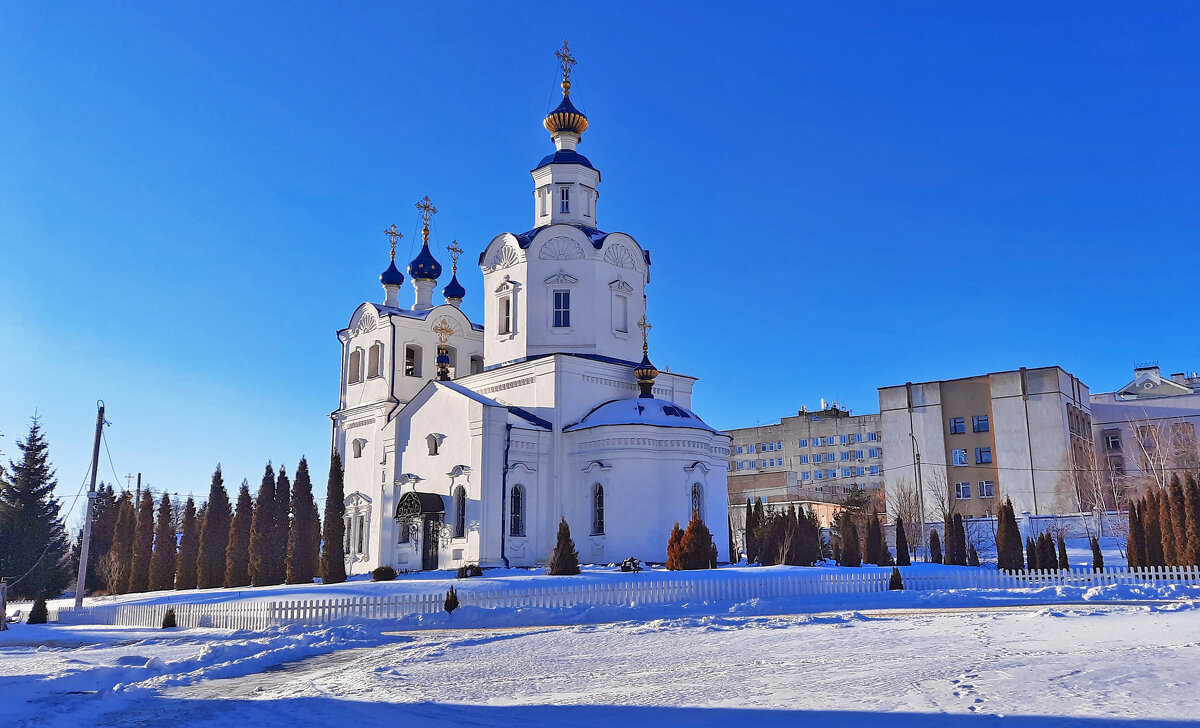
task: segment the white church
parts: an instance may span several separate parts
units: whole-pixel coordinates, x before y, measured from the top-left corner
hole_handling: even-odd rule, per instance
[[[662,563],[672,523],[685,525],[695,510],[711,530],[722,561],[727,560],[727,467],[730,438],[706,424],[690,408],[694,377],[656,370],[648,358],[646,313],[650,255],[630,234],[602,232],[597,216],[600,173],[577,149],[589,121],[569,100],[572,59],[565,43],[561,52],[563,101],[543,120],[556,148],[533,169],[534,225],[528,232],[496,235],[478,257],[484,278],[484,322],[473,323],[459,307],[467,292],[457,279],[458,245],[449,248],[454,264],[439,305],[432,300],[442,269],[429,247],[429,219],[436,211],[427,197],[417,205],[424,219],[422,248],[407,270],[414,297],[408,308],[400,300],[406,277],[395,266],[396,227],[392,225],[392,264],[382,273],[383,302],[361,304],[338,336],[342,349],[339,406],[331,415],[335,444],[345,467],[347,569],[357,574],[385,564],[401,570],[537,565],[546,562],[561,518],[568,520],[582,563],[612,563],[631,557]]]

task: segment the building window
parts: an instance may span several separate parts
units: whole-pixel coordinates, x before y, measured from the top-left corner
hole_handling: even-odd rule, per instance
[[[816,437],[812,439],[812,447],[818,447],[822,446],[823,442],[822,437]]]
[[[876,458],[880,457],[880,448],[870,448],[868,451],[868,456],[871,458]]]
[[[560,213],[569,213],[570,209],[569,202],[569,187],[562,187],[560,190]]]
[[[539,191],[540,205],[540,215],[545,216],[547,212],[548,189],[544,188]]]
[[[850,443],[850,435],[841,435],[839,438],[839,444],[845,445]]]
[[[815,479],[820,480],[824,478],[824,471],[822,470],[816,470],[815,473]]]
[[[347,379],[348,383],[358,383],[362,381],[362,367],[361,363],[362,357],[362,350],[357,348],[350,353],[348,366]]]
[[[863,442],[863,437],[862,433],[855,433],[854,436],[854,441],[855,443],[859,443]]]
[[[809,480],[810,478],[810,474],[808,471],[804,471],[800,473],[800,479],[803,480]]]
[[[837,477],[837,471],[834,469],[828,469],[826,473],[828,479],[832,479]]]
[[[599,535],[604,533],[605,526],[604,521],[604,490],[602,484],[596,483],[593,488],[593,505],[592,534]]]
[[[965,433],[965,418],[961,417],[956,417],[949,420],[949,430],[951,434],[961,434]]]
[[[350,552],[351,541],[352,537],[352,528],[353,520],[351,516],[344,516],[344,535],[343,546],[346,553]]]
[[[955,490],[956,498],[960,500],[971,498],[971,484],[968,482],[961,482],[955,484]]]
[[[524,508],[525,502],[523,487],[519,485],[515,485],[510,489],[509,510],[509,524],[510,536],[525,536]]]
[[[422,374],[422,350],[420,346],[411,344],[405,346],[405,376],[414,377],[420,377]]]
[[[799,456],[800,465],[801,464],[808,464],[809,460],[809,456],[807,454],[803,454]]]
[[[699,520],[704,521],[702,489],[700,484],[696,483],[691,486],[691,511]]]
[[[483,372],[484,368],[484,360],[482,356],[476,355],[472,355],[470,358],[470,373],[475,374]]]
[[[553,326],[561,328],[570,327],[570,290],[555,290],[553,293]]]
[[[616,295],[614,298],[614,309],[613,313],[614,327],[617,332],[624,333],[628,333],[628,296]]]
[[[856,470],[855,474],[860,477],[866,475],[866,469],[860,466],[855,469]]]
[[[498,332],[501,334],[508,334],[512,333],[512,300],[510,296],[504,296],[499,299],[498,306]]]
[[[1122,448],[1121,443],[1121,438],[1119,433],[1115,433],[1111,434],[1106,434],[1104,437],[1105,448],[1109,451],[1121,451]]]
[[[851,477],[853,472],[851,468],[841,468],[841,477]]]
[[[851,451],[842,451],[840,454],[840,460],[847,461],[851,459]]]
[[[994,498],[994,482],[989,480],[987,481],[980,481],[978,484],[979,488],[978,493],[980,498]]]
[[[1108,459],[1109,469],[1112,474],[1116,476],[1124,475],[1125,471],[1125,462],[1123,457],[1119,456],[1110,456]]]
[[[743,462],[741,461],[736,461],[736,465],[735,466],[737,470],[739,470],[743,469]]]
[[[836,457],[836,453],[832,452],[827,453],[825,458],[826,462],[834,462]]]
[[[956,466],[964,466],[968,465],[967,449],[955,449],[952,451],[953,459],[953,464]]]
[[[867,441],[877,441],[879,438],[879,432],[868,432],[867,435]]]
[[[990,447],[981,447],[975,449],[976,463],[979,464],[988,464],[992,463],[992,452]]]
[[[440,446],[440,438],[434,434],[430,434],[427,436],[428,454],[432,456],[439,454]]]
[[[986,415],[980,415],[978,416],[973,416],[972,420],[973,420],[972,424],[973,432],[977,433],[988,432],[989,430],[989,417]]]
[[[354,439],[351,444],[352,448],[352,454],[353,458],[361,458],[365,441],[362,439]]]
[[[880,471],[880,466],[876,465],[872,465],[869,469],[870,475],[874,476],[879,475]]]
[[[459,486],[455,488],[453,497],[454,505],[454,519],[453,538],[464,538],[466,533],[466,492],[464,486]]]
[[[367,376],[369,378],[377,377],[380,375],[381,365],[382,343],[376,342],[370,346],[368,353]]]
[[[807,439],[801,439],[799,440],[798,441],[798,447],[803,448],[807,447],[808,443]]]
[[[782,441],[777,441],[776,443],[776,447],[778,450],[782,450]]]
[[[362,554],[364,550],[365,534],[365,517],[360,515],[356,517],[356,554]]]

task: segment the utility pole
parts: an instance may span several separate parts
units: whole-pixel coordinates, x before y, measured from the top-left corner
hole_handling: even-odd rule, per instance
[[[90,483],[86,505],[85,522],[80,554],[79,568],[75,596],[75,608],[82,607],[89,553],[90,537],[93,516],[94,504],[97,497],[96,484],[99,451],[104,421],[105,406],[102,400],[98,402],[98,409],[91,466]]]

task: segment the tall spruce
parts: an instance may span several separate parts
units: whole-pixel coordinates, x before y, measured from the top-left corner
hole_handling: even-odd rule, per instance
[[[276,479],[272,463],[267,463],[255,501],[255,506],[252,522],[249,551],[250,555],[249,572],[253,587],[281,583],[276,579],[275,558],[277,523]]]
[[[928,557],[931,563],[942,563],[943,559],[941,540],[936,529],[931,529],[929,539],[929,553]]]
[[[1062,534],[1060,533],[1057,537],[1058,563],[1058,568],[1062,570],[1066,570],[1070,569],[1069,559],[1067,554],[1065,542]]]
[[[199,538],[196,507],[193,499],[189,495],[184,508],[177,558],[175,588],[179,590],[194,589],[197,585],[197,565],[199,546]]]
[[[1165,565],[1161,525],[1158,504],[1158,498],[1156,493],[1149,493],[1143,501],[1144,507],[1139,511],[1142,518],[1142,524],[1146,545],[1146,566],[1161,567]]]
[[[951,546],[947,551],[946,563],[961,566],[967,565],[967,546],[964,520],[961,514],[955,513],[950,520],[947,539]]]
[[[254,506],[247,482],[244,478],[239,491],[235,515],[232,520],[226,554],[226,569],[224,586],[229,587],[241,587],[250,585],[249,566],[250,558],[249,549]]]
[[[569,526],[565,518],[560,518],[555,545],[547,561],[547,573],[554,575],[572,575],[580,573],[580,569],[576,547],[571,535]]]
[[[1187,529],[1187,508],[1185,488],[1177,472],[1171,478],[1168,501],[1170,505],[1174,552],[1174,565],[1185,565],[1191,563],[1189,551]]]
[[[174,528],[172,505],[168,494],[164,493],[159,502],[150,571],[149,587],[153,591],[172,589],[174,585],[177,553],[176,533]]]
[[[680,528],[678,521],[675,521],[668,538],[666,568],[669,570],[678,570],[683,569],[684,559],[681,546],[684,534],[684,530]]]
[[[980,562],[979,557],[974,542],[968,545],[967,565],[973,567],[980,567]]]
[[[71,546],[60,512],[60,502],[53,494],[57,483],[49,458],[49,447],[42,430],[39,418],[34,415],[27,438],[16,443],[21,455],[17,460],[9,462],[8,471],[0,476],[0,575],[10,577],[9,598],[27,599],[57,596],[71,582],[70,557]]]
[[[1039,536],[1037,543],[1039,567],[1045,570],[1058,570],[1058,558],[1055,549],[1053,538],[1047,531]]]
[[[860,537],[857,527],[851,519],[847,518],[848,526],[848,535],[843,539],[842,550],[842,565],[850,567],[860,567],[862,564],[862,549],[860,543]]]
[[[292,584],[308,584],[313,582],[319,562],[319,553],[315,548],[317,541],[313,534],[319,533],[318,511],[313,495],[311,481],[306,459],[302,457],[298,465],[291,500],[292,524],[288,532],[286,570],[286,582]]]
[[[1027,537],[1025,546],[1026,562],[1026,568],[1031,571],[1035,570],[1040,568],[1038,557],[1038,553],[1035,541],[1031,537]]]
[[[107,589],[107,583],[105,575],[108,553],[111,551],[119,505],[113,486],[100,483],[97,488],[97,494],[93,508],[93,522],[89,550],[88,569],[86,577],[85,590],[89,593]]]
[[[1186,477],[1185,492],[1186,550],[1186,564],[1191,565],[1200,565],[1200,486],[1192,474],[1188,473]]]
[[[754,522],[753,506],[749,497],[746,502],[745,521],[743,544],[746,556],[747,565],[754,563],[755,552],[753,546]]]
[[[911,565],[911,558],[903,520],[898,517],[895,519],[896,545],[896,562],[898,566],[907,566]]]
[[[880,565],[883,560],[881,554],[882,544],[882,536],[880,523],[877,515],[873,514],[868,521],[865,548],[865,557],[864,561],[869,564]]]
[[[137,507],[136,522],[128,589],[131,593],[146,592],[149,588],[150,564],[153,551],[154,527],[154,500],[148,488],[142,492]]]
[[[228,495],[224,486],[221,468],[218,463],[211,478],[209,493],[203,520],[200,527],[199,548],[197,563],[197,581],[199,588],[216,588],[224,585],[227,566],[227,551],[232,520],[232,509]]]
[[[996,537],[998,569],[1009,571],[1018,571],[1024,568],[1024,558],[1022,552],[1020,531],[1016,521],[1015,512],[1010,498],[1007,497],[1001,507]]]
[[[1092,556],[1092,568],[1093,572],[1102,572],[1104,568],[1103,554],[1096,536],[1091,536],[1090,541]]]
[[[118,500],[118,512],[114,528],[113,544],[105,563],[105,570],[109,591],[114,594],[123,594],[128,592],[130,569],[132,557],[136,523],[136,509],[133,502],[133,495],[128,491],[123,491]]]
[[[1128,528],[1126,544],[1127,563],[1130,568],[1139,568],[1146,565],[1146,554],[1145,535],[1143,530],[1139,504],[1136,499],[1131,499],[1128,508]]]
[[[1177,561],[1177,555],[1173,506],[1171,499],[1171,492],[1169,487],[1163,487],[1158,492],[1156,498],[1159,517],[1159,530],[1162,546],[1164,565],[1175,565]]]
[[[276,484],[275,522],[273,540],[276,546],[277,557],[274,561],[273,566],[278,583],[286,582],[287,566],[287,547],[291,524],[291,484],[285,466],[281,465],[279,469]]]
[[[345,531],[344,517],[345,513],[344,499],[343,470],[339,452],[334,450],[331,455],[330,469],[327,482],[320,575],[324,584],[345,582],[346,578],[344,545]]]

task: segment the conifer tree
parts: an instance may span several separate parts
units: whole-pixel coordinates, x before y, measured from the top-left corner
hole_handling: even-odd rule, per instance
[[[943,555],[943,563],[947,565],[956,565],[957,554],[956,533],[953,524],[953,515],[948,515],[944,521],[943,528],[943,539],[942,543]]]
[[[118,501],[118,512],[114,530],[113,544],[104,567],[109,592],[113,594],[123,594],[128,592],[129,580],[136,524],[136,510],[133,503],[133,495],[128,491],[123,491]]]
[[[48,447],[39,419],[34,416],[26,439],[16,442],[21,454],[18,460],[9,462],[7,473],[0,477],[0,575],[10,577],[8,596],[21,599],[57,595],[71,582],[70,563],[70,542],[60,514],[60,504],[53,492],[58,483],[49,460]]]
[[[176,535],[173,524],[173,514],[169,495],[164,493],[159,502],[150,572],[149,587],[153,591],[172,589],[174,585],[177,554]]]
[[[967,565],[973,567],[980,567],[980,562],[979,557],[974,543],[971,543],[968,548]]]
[[[235,514],[232,520],[227,549],[226,572],[224,586],[229,587],[241,587],[250,585],[249,566],[250,558],[249,549],[254,506],[247,481],[243,479],[239,493]]]
[[[196,507],[193,499],[189,496],[186,502],[181,527],[176,569],[175,589],[179,590],[194,589],[197,585],[197,565],[199,546],[199,538]]]
[[[848,518],[847,519],[849,532],[847,537],[843,539],[842,554],[842,561],[840,565],[850,567],[861,567],[862,563],[861,553],[860,538],[856,525]]]
[[[149,588],[150,565],[153,549],[154,527],[154,500],[148,489],[141,491],[141,498],[137,505],[135,531],[130,569],[128,591],[132,593],[146,592]]]
[[[730,564],[736,564],[740,559],[734,536],[734,529],[731,515],[727,515],[727,528],[728,542],[727,546],[729,557]]]
[[[1172,476],[1169,493],[1169,499],[1173,537],[1174,555],[1175,559],[1172,563],[1176,565],[1183,565],[1191,563],[1190,559],[1187,530],[1187,506],[1185,490],[1183,483],[1177,473]]]
[[[889,581],[889,590],[902,590],[904,589],[902,576],[898,568],[893,567]]]
[[[48,609],[46,599],[39,595],[35,600],[26,618],[26,624],[46,624],[48,620]]]
[[[1140,511],[1146,546],[1146,566],[1160,567],[1165,565],[1157,494],[1151,493],[1143,500],[1144,506]]]
[[[911,556],[909,550],[908,543],[903,520],[899,517],[895,518],[896,542],[896,562],[898,566],[907,566],[911,565]]]
[[[1159,531],[1162,545],[1163,559],[1163,565],[1173,565],[1177,563],[1174,521],[1169,487],[1164,487],[1158,491],[1156,496],[1159,518]]]
[[[997,534],[997,556],[999,570],[1018,571],[1024,568],[1024,560],[1021,548],[1021,538],[1019,528],[1016,521],[1014,509],[1010,498],[1006,497],[1005,501],[1000,510]]]
[[[1057,537],[1058,563],[1058,568],[1061,570],[1066,570],[1070,569],[1070,565],[1067,553],[1064,539],[1061,533]]]
[[[755,527],[753,507],[749,497],[746,502],[745,521],[744,538],[743,543],[746,555],[747,566],[753,563],[757,554],[753,544],[754,530]]]
[[[284,465],[280,465],[276,484],[275,525],[273,539],[277,549],[277,557],[274,561],[273,567],[276,572],[277,583],[282,583],[286,581],[287,569],[286,565],[287,553],[291,523],[291,484]]]
[[[1186,559],[1185,563],[1189,565],[1200,565],[1200,485],[1189,472],[1186,479],[1185,494],[1186,548],[1185,553]]]
[[[954,525],[956,537],[958,553],[958,565],[968,565],[967,537],[965,530],[965,523],[961,514],[954,514]]]
[[[1038,558],[1039,568],[1046,570],[1057,570],[1058,566],[1058,559],[1055,550],[1053,538],[1046,531],[1039,536],[1036,545],[1038,552]]]
[[[97,489],[97,496],[94,503],[93,518],[85,590],[90,593],[108,588],[105,572],[108,555],[112,547],[119,507],[113,486],[100,483]]]
[[[941,540],[936,529],[931,529],[929,540],[929,558],[931,563],[942,563],[943,557],[941,544]]]
[[[344,517],[345,513],[342,463],[339,452],[335,449],[331,455],[330,469],[327,484],[320,575],[324,584],[340,583],[346,581],[344,545],[345,531]]]
[[[569,525],[563,516],[558,527],[556,543],[547,561],[547,573],[554,575],[571,575],[580,573],[580,569],[576,547],[570,533]]]
[[[218,463],[211,478],[209,494],[200,528],[197,564],[197,583],[199,588],[216,588],[224,585],[227,562],[227,551],[232,519],[232,510],[227,492],[224,486],[221,468]]]
[[[1040,568],[1038,557],[1038,553],[1035,542],[1031,537],[1027,537],[1025,549],[1027,569],[1031,571]]]
[[[670,570],[680,570],[684,568],[684,559],[681,546],[684,535],[684,531],[680,529],[678,521],[675,521],[668,539],[666,568]]]
[[[1131,498],[1128,509],[1128,529],[1126,545],[1127,563],[1130,568],[1139,568],[1146,565],[1146,554],[1145,537],[1142,528],[1142,521],[1139,509],[1139,503]]]
[[[297,468],[291,503],[292,525],[288,533],[286,571],[287,583],[312,583],[315,576],[319,560],[319,552],[313,547],[318,543],[315,534],[319,533],[318,512],[313,496],[311,481],[306,459],[302,457]]]
[[[276,584],[273,549],[277,548],[276,539],[278,518],[275,512],[277,507],[276,492],[276,482],[273,466],[268,461],[255,501],[255,506],[252,522],[249,552],[250,556],[249,570],[252,586],[262,586]]]
[[[1093,572],[1102,572],[1104,568],[1104,563],[1103,556],[1097,537],[1093,536],[1090,539],[1090,543],[1092,554],[1092,566]]]
[[[881,547],[882,536],[880,523],[877,515],[872,514],[868,521],[865,548],[865,562],[869,564],[880,565],[882,561],[881,553],[882,545]]]
[[[685,569],[715,569],[718,561],[718,551],[711,533],[698,513],[694,511],[680,545],[685,557]]]

